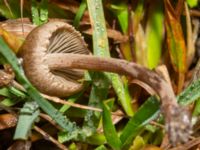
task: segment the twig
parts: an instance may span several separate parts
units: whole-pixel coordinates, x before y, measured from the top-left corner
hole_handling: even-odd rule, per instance
[[[74,103],[66,101],[63,100],[57,97],[49,96],[50,95],[41,94],[43,97],[47,99],[56,103],[58,103],[72,106],[76,108],[84,109],[88,110],[99,111],[97,112],[102,112],[102,109],[91,107],[87,106]]]
[[[58,103],[71,106],[77,108],[88,110],[99,111],[97,112],[102,112],[102,109],[98,108],[96,108],[88,106],[83,105],[70,102],[63,100],[57,97],[51,96],[45,94],[41,94],[43,97],[47,99],[56,103]],[[20,84],[15,81],[13,81],[13,86],[20,90],[25,91],[25,89]],[[112,115],[121,116],[125,116],[124,114],[120,113],[111,112]]]
[[[41,113],[40,112],[40,117],[41,117],[46,120],[51,124],[57,128],[57,129],[61,130],[62,128],[58,125],[57,124],[52,118],[45,114]]]
[[[43,97],[47,99],[56,103],[58,103],[71,106],[77,108],[88,110],[96,111],[98,112],[102,112],[102,109],[88,106],[83,105],[79,104],[66,101],[61,99],[57,97],[47,95],[43,94],[41,94]],[[111,112],[112,115],[120,116],[124,116],[124,115],[123,113],[119,113]]]
[[[64,146],[64,145],[60,143],[55,139],[47,133],[40,128],[36,126],[34,126],[34,130],[35,130],[41,134],[41,136],[42,134],[44,138],[48,140],[57,145],[60,149],[64,150],[68,150],[68,148]]]
[[[165,126],[161,124],[154,121],[151,121],[150,124],[154,125],[161,128],[162,129],[166,128],[165,127]]]

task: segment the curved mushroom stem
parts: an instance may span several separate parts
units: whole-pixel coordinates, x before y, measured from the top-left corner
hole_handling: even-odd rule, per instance
[[[146,83],[152,87],[159,95],[161,99],[166,99],[163,101],[163,105],[165,103],[169,103],[173,105],[178,105],[173,91],[170,85],[156,73],[138,64],[131,62],[131,63],[124,60],[117,59],[113,58],[105,58],[88,55],[76,54],[64,54],[55,53],[51,54],[47,54],[46,56],[45,63],[49,66],[50,70],[59,69],[73,68],[80,69],[84,69],[96,71],[101,71],[112,72],[120,74],[127,75],[142,81]]]
[[[171,86],[163,79],[159,75],[152,71],[147,69],[141,65],[131,62],[131,63],[126,61],[112,58],[105,58],[87,55],[75,54],[57,54],[47,54],[45,59],[50,69],[64,69],[68,68],[85,69],[97,71],[101,71],[112,72],[125,75],[128,75],[134,78],[136,78],[146,83],[152,87],[156,91],[160,97],[162,102],[161,107],[166,121],[166,125],[172,144],[176,144],[178,142],[186,142],[191,129],[190,119],[189,115],[186,110],[178,105],[173,91]]]

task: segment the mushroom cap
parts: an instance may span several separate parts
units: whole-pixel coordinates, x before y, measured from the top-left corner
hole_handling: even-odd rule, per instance
[[[70,25],[64,22],[56,21],[52,21],[37,27],[29,33],[26,39],[21,48],[20,53],[23,59],[23,67],[26,75],[32,84],[43,93],[54,96],[63,97],[71,95],[81,90],[83,86],[76,80],[83,78],[84,72],[83,70],[71,69],[50,69],[45,61],[48,54],[59,53],[64,53],[85,54],[89,54],[89,51],[85,42],[80,33],[77,31]]]

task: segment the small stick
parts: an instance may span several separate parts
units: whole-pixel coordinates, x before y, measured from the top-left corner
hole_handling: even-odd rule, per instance
[[[41,134],[41,136],[42,134],[44,138],[48,140],[57,145],[60,149],[64,150],[68,150],[68,148],[64,146],[64,145],[60,143],[55,139],[47,133],[40,128],[36,126],[34,126],[34,130],[35,130]]]

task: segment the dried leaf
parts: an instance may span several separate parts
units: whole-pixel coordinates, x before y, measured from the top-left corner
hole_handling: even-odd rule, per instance
[[[17,121],[17,117],[11,114],[1,114],[0,117],[0,130],[2,130],[13,127],[16,125]]]
[[[17,53],[22,44],[23,41],[18,38],[18,37],[13,34],[8,32],[2,28],[0,28],[0,34],[12,50],[16,53]]]
[[[176,17],[175,12],[170,3],[169,0],[165,0],[165,12],[166,18],[165,22],[167,35],[167,44],[170,55],[170,56],[172,63],[173,66],[176,71],[181,73],[185,73],[187,68],[186,63],[186,47],[185,42],[181,25],[179,21]]]

